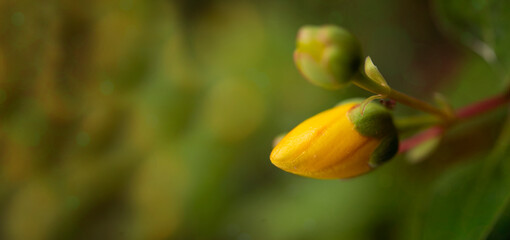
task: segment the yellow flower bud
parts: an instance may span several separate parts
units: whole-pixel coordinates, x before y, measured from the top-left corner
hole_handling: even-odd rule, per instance
[[[320,113],[308,119],[297,126],[283,138],[273,150],[270,156],[272,163],[283,170],[299,175],[313,178],[324,179],[349,178],[363,174],[368,172],[377,166],[390,159],[398,152],[398,139],[396,129],[393,124],[391,113],[380,104],[372,103],[368,104],[364,110],[363,115],[361,112],[360,101],[350,101]]]
[[[359,70],[361,63],[361,50],[358,42],[352,34],[342,28],[330,25],[318,27],[314,26],[305,26],[300,29],[297,38],[297,47],[294,53],[294,60],[298,68],[304,77],[312,83],[328,89],[337,89],[349,83],[351,79]]]

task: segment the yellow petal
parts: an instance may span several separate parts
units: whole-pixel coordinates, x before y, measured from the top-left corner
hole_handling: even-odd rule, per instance
[[[350,103],[344,104],[318,114],[300,124],[285,136],[273,150],[270,157],[273,164],[283,170],[296,174],[308,177],[324,179],[345,178],[356,176],[372,170],[368,163],[372,153],[380,143],[380,140],[364,136],[358,133],[348,117],[349,110],[356,106],[356,103]]]

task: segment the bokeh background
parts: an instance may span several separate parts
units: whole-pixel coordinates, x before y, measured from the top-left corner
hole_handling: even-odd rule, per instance
[[[490,50],[466,46],[478,32],[462,20],[475,18],[479,12],[454,15],[451,23],[438,8],[437,3],[423,0],[327,0],[317,1],[295,0],[252,0],[230,1],[210,0],[149,1],[129,0],[55,1],[1,0],[0,5],[0,239],[237,239],[241,240],[274,239],[452,239],[463,228],[469,236],[470,227],[453,228],[447,222],[455,215],[447,210],[466,199],[461,193],[439,209],[433,206],[438,187],[448,193],[458,188],[447,184],[453,173],[467,165],[481,163],[494,143],[505,115],[504,109],[478,118],[446,135],[438,149],[421,163],[410,163],[405,156],[400,156],[374,172],[351,180],[314,180],[288,174],[271,165],[269,159],[273,138],[307,118],[349,97],[366,97],[368,93],[351,86],[338,91],[327,91],[309,84],[298,73],[292,59],[297,30],[304,24],[337,24],[345,27],[360,39],[365,56],[369,54],[393,87],[422,99],[431,100],[434,92],[442,92],[456,108],[502,91],[503,71],[490,62]],[[503,217],[494,230],[487,230],[491,239],[507,239],[510,217],[501,203],[498,208]],[[474,9],[485,9],[482,1],[458,1],[452,1],[452,7],[468,5]],[[403,116],[417,113],[398,105],[395,114]],[[481,219],[474,213],[461,218]],[[481,220],[478,226],[489,225]]]

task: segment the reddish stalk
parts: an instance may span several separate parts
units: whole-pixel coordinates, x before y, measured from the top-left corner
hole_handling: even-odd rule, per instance
[[[501,94],[472,104],[459,109],[456,112],[456,116],[458,120],[466,120],[492,110],[510,101],[508,94]],[[430,139],[440,135],[444,133],[446,129],[442,126],[437,125],[423,131],[401,142],[399,149],[399,153],[403,153]]]

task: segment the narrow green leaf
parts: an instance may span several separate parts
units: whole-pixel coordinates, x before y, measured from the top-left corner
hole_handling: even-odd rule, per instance
[[[507,121],[497,145],[489,157],[480,161],[475,161],[448,171],[438,180],[428,206],[423,226],[423,239],[443,239],[458,240],[483,239],[488,235],[510,199],[510,161],[510,120]]]
[[[436,137],[432,138],[409,150],[407,154],[406,155],[408,159],[409,162],[414,163],[418,163],[424,160],[429,156],[438,147],[441,139],[441,135]]]

